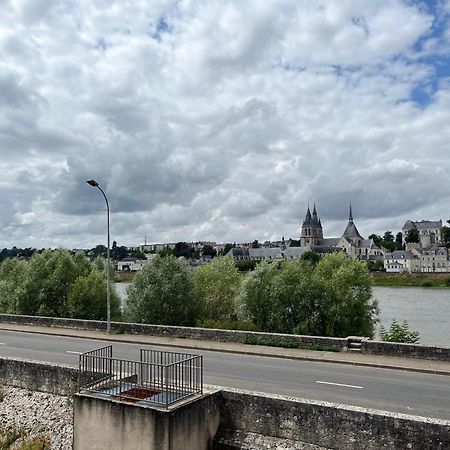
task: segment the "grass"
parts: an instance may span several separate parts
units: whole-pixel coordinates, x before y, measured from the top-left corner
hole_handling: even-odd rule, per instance
[[[51,450],[49,436],[42,434],[32,437],[28,437],[23,426],[19,427],[0,427],[0,450],[6,450],[10,449],[21,450]]]
[[[308,350],[321,351],[327,351],[338,352],[339,348],[333,345],[313,344],[302,344],[290,339],[281,339],[259,338],[250,335],[244,338],[244,343],[250,345],[259,345],[275,347],[288,348],[304,349]]]
[[[115,282],[123,282],[130,283],[133,281],[134,277],[136,274],[136,272],[127,272],[123,271],[125,272],[116,272],[115,275]]]
[[[450,274],[446,273],[412,274],[406,273],[397,274],[383,273],[375,273],[377,274],[372,274],[373,286],[400,287],[429,287],[450,288]]]

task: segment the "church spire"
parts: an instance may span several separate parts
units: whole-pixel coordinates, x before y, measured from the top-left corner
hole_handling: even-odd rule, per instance
[[[353,222],[352,208],[351,203],[350,201],[349,214],[349,222]]]

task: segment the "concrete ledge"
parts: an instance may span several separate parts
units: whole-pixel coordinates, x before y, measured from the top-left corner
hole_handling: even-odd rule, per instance
[[[60,395],[71,395],[77,390],[78,382],[78,370],[72,367],[65,365],[48,363],[11,358],[6,358],[0,357],[0,382],[4,384],[16,387],[50,393]]]
[[[279,448],[316,448],[304,446],[307,444],[321,448],[349,450],[364,449],[370,450],[415,448],[446,449],[450,448],[450,421],[399,414],[324,402],[236,390],[225,388],[220,391],[221,401],[221,423],[215,439],[215,449],[219,450],[267,448],[263,445],[265,435],[273,442],[283,442],[288,446]]]

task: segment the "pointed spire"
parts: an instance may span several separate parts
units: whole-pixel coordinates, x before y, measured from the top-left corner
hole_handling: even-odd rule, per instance
[[[350,201],[349,214],[349,222],[353,222],[352,208],[351,203]]]
[[[309,204],[308,202],[308,207],[305,218],[305,223],[309,223],[311,220],[311,214]]]
[[[317,214],[316,205],[314,201],[313,215],[317,216]]]

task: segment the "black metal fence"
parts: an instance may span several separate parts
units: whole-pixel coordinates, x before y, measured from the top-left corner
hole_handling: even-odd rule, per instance
[[[140,349],[140,361],[123,360],[112,357],[112,346],[107,346],[80,355],[79,362],[79,386],[80,392],[88,392],[101,397],[116,399],[142,405],[155,405],[167,407],[190,396],[203,393],[203,363],[202,356],[190,354]]]

